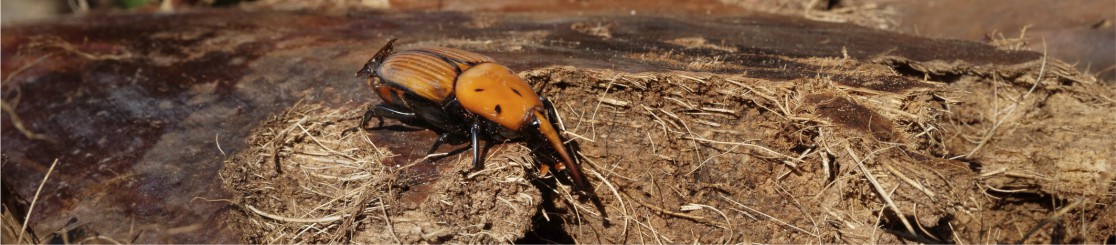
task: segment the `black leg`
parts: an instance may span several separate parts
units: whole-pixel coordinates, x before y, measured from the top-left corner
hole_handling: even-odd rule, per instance
[[[374,109],[370,108],[371,109],[366,110],[358,126],[358,128],[365,128],[365,126],[370,119],[375,116],[378,118],[379,123],[378,127],[382,126],[383,122],[383,118],[377,115]]]
[[[372,117],[376,117],[379,121],[377,127],[382,127],[384,122],[385,117],[402,121],[413,121],[417,119],[417,115],[413,112],[411,112],[400,110],[383,105],[377,105],[365,112],[361,122],[359,126],[363,128]]]
[[[440,137],[436,139],[432,146],[427,153],[427,155],[433,154],[439,147],[442,144],[451,136],[451,134],[447,132],[448,133],[443,133]]]
[[[567,166],[566,171],[573,174],[570,179],[573,184],[575,189],[582,191],[588,191],[591,185],[583,178],[575,178],[572,176],[581,175],[585,175],[581,172],[578,161],[579,144],[575,141],[571,140],[567,142],[566,138],[560,133],[558,135],[559,139],[563,141],[562,146],[565,147],[569,154],[572,162]],[[544,108],[548,113],[548,118],[550,121],[552,127],[560,132],[565,130],[564,124],[562,126],[557,118],[558,116],[556,109],[552,103],[545,97],[541,97]],[[590,192],[585,192],[587,193],[595,198],[595,195]]]
[[[547,112],[547,117],[550,122],[552,127],[559,132],[558,137],[564,142],[563,145],[569,145],[564,141],[567,141],[567,138],[563,136],[562,131],[563,133],[566,129],[564,124],[559,124],[562,122],[558,120],[558,115],[556,109],[552,103],[545,97],[540,96],[543,103],[544,108]],[[570,154],[576,155],[576,150],[570,149],[571,150]]]
[[[348,132],[368,129],[365,127],[370,119],[374,117],[378,119],[378,124],[375,128],[383,127],[385,117],[395,119],[402,121],[412,121],[418,118],[416,114],[412,112],[409,112],[392,108],[381,104],[372,107],[365,112],[358,126],[356,127],[344,130],[341,134],[347,134]]]
[[[565,130],[564,125],[558,125],[559,123],[558,117],[556,109],[552,103],[545,96],[540,96],[544,109],[547,113],[547,119],[551,122],[555,129],[561,130]]]
[[[483,169],[483,160],[481,159],[479,142],[480,124],[475,123],[471,126],[470,133],[471,135],[472,151],[474,159],[473,162],[473,171],[477,171]]]

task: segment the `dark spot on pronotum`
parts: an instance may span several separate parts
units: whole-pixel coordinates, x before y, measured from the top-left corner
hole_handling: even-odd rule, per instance
[[[518,90],[513,88],[514,89],[511,89],[515,94],[521,97],[523,97],[521,93]]]
[[[483,92],[484,90],[485,89],[478,88],[473,90],[476,92]]]
[[[500,105],[496,105],[494,109],[497,114],[500,114],[502,111],[502,109]]]

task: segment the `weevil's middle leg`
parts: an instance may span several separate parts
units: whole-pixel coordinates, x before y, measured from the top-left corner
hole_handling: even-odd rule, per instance
[[[428,151],[427,155],[435,154],[434,153],[449,137],[451,137],[451,133],[447,132],[439,136]]]

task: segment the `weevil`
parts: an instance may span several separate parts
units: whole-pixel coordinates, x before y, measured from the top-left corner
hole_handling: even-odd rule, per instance
[[[552,151],[559,157],[554,169],[567,172],[575,190],[585,191],[590,186],[578,164],[575,149],[568,144],[557,124],[557,113],[552,103],[544,97],[540,96],[520,77],[488,56],[462,50],[439,47],[424,47],[395,52],[392,39],[364,65],[357,75],[369,78],[368,82],[373,91],[384,102],[368,109],[362,118],[359,127],[364,128],[373,116],[379,120],[377,128],[384,126],[384,118],[396,119],[405,123],[425,125],[441,134],[434,142],[427,154],[433,154],[443,143],[467,140],[471,145],[474,171],[481,169],[483,162],[481,149],[489,147],[489,142],[518,140]],[[541,165],[539,175],[545,175],[549,169],[547,165]],[[479,146],[482,140],[486,146]]]

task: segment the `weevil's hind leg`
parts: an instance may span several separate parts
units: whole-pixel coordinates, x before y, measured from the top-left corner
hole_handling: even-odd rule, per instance
[[[366,128],[367,123],[374,117],[378,119],[378,125],[372,129],[383,127],[385,117],[402,121],[413,121],[419,118],[415,113],[392,108],[384,105],[376,105],[366,111],[363,116],[358,126],[344,130],[342,133],[343,135],[349,132],[359,130],[365,130],[370,128]]]
[[[375,116],[379,121],[376,128],[383,127],[384,117],[401,121],[408,122],[416,120],[420,118],[413,112],[393,108],[383,105],[377,105],[365,113],[360,126],[364,127],[371,118],[371,117]]]
[[[369,108],[369,109],[365,111],[360,122],[357,127],[360,128],[366,128],[367,123],[374,116],[378,118],[379,123],[378,127],[383,125],[383,117],[378,115],[374,109],[373,108]]]

